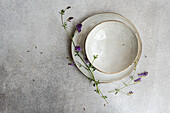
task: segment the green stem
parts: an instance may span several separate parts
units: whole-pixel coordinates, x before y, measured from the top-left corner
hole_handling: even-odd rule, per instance
[[[108,93],[116,92],[114,91],[116,90],[112,91],[108,91]]]
[[[120,91],[122,89],[123,89],[129,85],[125,85],[124,87],[117,89]]]
[[[68,29],[64,28],[67,33],[71,39],[71,41],[73,42],[74,48],[76,46],[73,40],[73,38],[67,30]]]
[[[132,77],[134,77],[136,71],[136,68],[134,69],[134,72],[133,74]],[[130,84],[133,79],[131,79],[127,84],[127,85]],[[136,67],[136,66],[135,66]]]
[[[63,17],[61,13],[61,20],[63,26]]]
[[[98,83],[96,81],[93,73],[90,69],[89,67],[84,60],[80,55],[78,52],[79,59],[80,58],[85,65],[92,76],[92,78],[95,84],[98,91],[100,91],[99,94],[101,93],[102,95],[103,97],[103,95],[99,89],[98,87]],[[64,28],[65,30],[71,39],[71,40],[73,43],[74,48],[76,46],[73,40],[73,38],[70,34],[64,26]],[[63,24],[63,15],[61,15],[61,16],[62,26]],[[106,99],[104,100],[108,103]],[[86,68],[85,67],[85,69],[86,69]],[[91,78],[90,77],[90,79],[91,79]]]
[[[65,30],[71,39],[71,40],[73,43],[74,48],[76,46],[73,40],[73,38],[70,34],[64,26],[64,28]],[[78,55],[83,62],[86,66],[88,69],[88,66],[80,55],[78,53]],[[63,26],[63,16],[61,14],[62,24]]]
[[[129,84],[131,83],[133,79],[131,79],[126,85],[122,87],[117,90],[118,92],[122,92],[119,90],[121,90],[127,87],[128,86],[136,84],[137,83]],[[136,64],[135,67],[134,72],[132,76],[133,77],[134,77],[136,70]],[[108,91],[110,93],[115,91]]]
[[[76,62],[80,65],[84,67],[87,71],[89,71],[88,68],[87,68],[83,65],[77,61],[74,62]]]
[[[93,59],[92,64],[93,64],[95,59]]]
[[[79,58],[81,59],[88,69],[92,76],[95,82],[95,78],[89,67],[81,56],[78,54]],[[73,42],[74,48],[75,46],[75,42],[74,44],[73,38],[67,30],[68,29],[64,28],[67,33],[71,39],[71,41]],[[96,81],[95,83],[97,84]]]
[[[120,92],[129,96],[128,94],[122,91],[118,91]]]
[[[91,73],[94,80],[95,81],[95,79],[93,74],[86,63],[85,62],[82,57],[78,54],[79,57],[83,62],[85,64],[89,71]],[[71,40],[73,42],[73,45],[75,47],[76,46],[75,43],[74,44],[73,38],[67,30],[66,28],[64,28],[68,35],[69,35],[70,38],[71,38]],[[62,23],[63,23],[63,18],[61,14]],[[95,82],[95,83],[97,83]]]
[[[108,104],[108,100],[107,102],[106,98],[103,99],[106,101],[107,105]],[[102,96],[104,96],[101,91],[100,92]]]

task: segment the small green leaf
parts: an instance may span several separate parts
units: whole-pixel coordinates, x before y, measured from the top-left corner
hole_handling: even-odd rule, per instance
[[[115,89],[115,91],[119,91],[119,89]]]
[[[96,83],[96,85],[100,84],[99,79]]]
[[[106,96],[100,96],[104,99],[106,99],[108,97]]]
[[[71,59],[68,57],[66,57],[66,59]]]
[[[98,58],[98,55],[93,55],[94,60]]]
[[[93,72],[97,69],[96,68],[90,64],[89,68],[90,67],[91,67]]]
[[[133,80],[135,78],[132,76],[129,77]]]
[[[93,68],[92,72],[93,70],[93,73],[96,69],[97,68]]]
[[[99,89],[97,89],[93,91],[95,91],[95,92],[99,94]]]
[[[67,28],[67,22],[64,22],[62,26],[65,28]]]
[[[116,95],[118,92],[115,93],[115,94]]]
[[[79,55],[77,54],[76,52],[75,56]]]
[[[92,64],[90,62],[89,65],[90,69],[92,66]]]
[[[115,91],[113,91],[108,91],[108,93],[111,93]]]
[[[62,15],[64,15],[65,11],[65,10],[62,9],[61,12],[58,12]]]
[[[94,79],[88,78],[91,83],[93,80]]]
[[[124,82],[122,83],[126,86],[128,85]]]

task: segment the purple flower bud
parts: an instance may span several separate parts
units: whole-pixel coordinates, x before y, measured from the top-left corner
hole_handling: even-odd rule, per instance
[[[132,95],[134,92],[133,91],[129,91],[128,94]]]
[[[76,26],[77,31],[80,33],[81,32],[82,24],[80,23],[79,22]]]
[[[70,9],[72,7],[70,6],[69,6],[65,9]]]
[[[72,62],[75,66],[75,62],[73,61]]]
[[[73,60],[70,64],[69,62],[68,65],[73,66],[75,65],[75,62]]]
[[[148,74],[148,72],[144,72],[139,74],[138,75],[138,76],[143,77],[147,76]]]
[[[70,17],[66,20],[70,22],[71,22],[71,21],[73,18],[74,17]]]
[[[81,51],[81,47],[79,46],[75,46],[75,50],[76,52],[80,52]]]
[[[67,65],[74,66],[74,64],[72,63],[67,63],[69,64]]]
[[[133,81],[136,83],[141,81],[141,78],[139,78]]]
[[[85,58],[85,62],[88,63],[89,63],[89,59],[88,61],[86,54],[84,57]]]

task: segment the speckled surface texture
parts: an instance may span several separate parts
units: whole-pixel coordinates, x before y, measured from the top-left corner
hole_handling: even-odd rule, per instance
[[[73,0],[1,0],[0,3],[0,113],[170,113],[170,77],[169,73],[170,69],[170,26],[170,0],[83,0],[79,1]],[[116,95],[107,93],[108,90],[111,90],[122,85],[122,81],[100,85],[102,91],[107,94],[109,104],[106,104],[102,98],[94,92],[94,88],[91,84],[76,67],[68,67],[66,57],[70,55],[70,41],[65,31],[61,28],[59,10],[71,4],[72,8],[65,16],[73,16],[74,20],[69,25],[69,31],[73,34],[73,28],[78,22],[82,22],[86,18],[94,14],[105,12],[113,12],[118,13],[128,18],[136,27],[140,33],[143,45],[143,50],[137,70],[138,72],[149,71],[149,76],[145,79],[143,79],[141,83],[133,87],[128,87],[135,92],[133,96],[127,96],[122,94]],[[127,92],[129,89],[125,89]],[[35,47],[36,44],[37,50]]]

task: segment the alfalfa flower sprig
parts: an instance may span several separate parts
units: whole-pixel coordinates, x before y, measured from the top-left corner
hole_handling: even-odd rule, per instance
[[[129,95],[133,95],[135,93],[132,91],[128,91],[127,93],[121,90],[129,86],[134,85],[140,82],[141,82],[141,77],[146,77],[148,74],[149,73],[145,71],[145,72],[139,74],[137,75],[139,76],[135,77],[136,70],[137,62],[135,62],[135,66],[133,75],[131,76],[130,77],[130,81],[126,83],[124,82],[123,81],[124,86],[120,88],[118,88],[112,91],[107,91],[110,93],[115,93],[115,95],[119,93],[119,92],[125,94],[129,96]]]
[[[59,12],[61,16],[61,20],[62,26],[67,33],[71,39],[72,42],[75,49],[74,52],[75,52],[75,56],[79,57],[82,61],[85,66],[84,66],[78,62],[74,61],[70,59],[69,58],[70,63],[67,64],[72,66],[75,65],[75,62],[79,64],[79,66],[85,68],[91,75],[91,77],[87,77],[90,81],[94,82],[93,85],[95,88],[96,86],[96,90],[93,90],[97,93],[108,103],[106,99],[107,97],[106,95],[105,97],[101,91],[98,86],[100,83],[100,81],[96,81],[93,73],[95,71],[95,67],[91,66],[93,65],[91,64],[86,60],[88,59],[84,59],[80,54],[81,50],[81,47],[80,46],[75,44],[73,40],[73,36],[68,32],[67,27],[67,22],[72,22],[70,21],[74,18],[73,17],[69,17],[65,22],[63,18],[63,17],[66,11],[67,10],[71,8],[70,6],[66,7],[65,9],[63,9]],[[76,31],[77,29],[78,33],[80,33],[82,28],[82,24],[80,23],[79,22],[76,26]],[[96,59],[97,59],[98,55],[94,55],[93,63]]]

